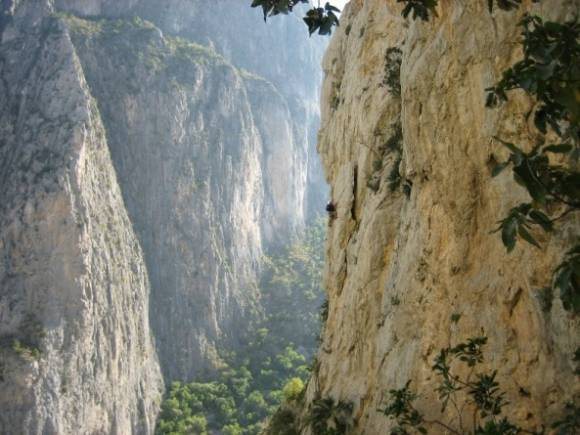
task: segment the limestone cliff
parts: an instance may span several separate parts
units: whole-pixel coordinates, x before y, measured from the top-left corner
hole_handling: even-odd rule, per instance
[[[152,286],[151,319],[156,338],[163,370],[169,379],[187,379],[216,363],[216,342],[236,330],[241,316],[255,297],[255,269],[261,255],[261,236],[258,224],[263,200],[263,184],[261,166],[261,140],[254,122],[243,75],[213,51],[181,40],[162,38],[158,29],[141,21],[129,22],[121,20],[94,22],[71,18],[69,22],[85,73],[106,122],[109,144],[129,214],[142,243]]]
[[[324,45],[306,40],[301,22],[270,29],[262,23],[260,15],[246,5],[219,2],[210,8],[202,1],[171,1],[162,7],[155,1],[108,3],[56,2],[57,8],[87,18],[76,22],[72,33],[87,79],[105,120],[111,152],[130,216],[144,249],[152,290],[151,322],[156,338],[162,370],[167,379],[189,379],[218,365],[217,346],[234,346],[245,316],[256,308],[256,280],[263,249],[278,246],[305,224],[313,204],[320,209],[325,191],[314,148],[314,134],[318,125],[318,93],[320,72],[310,74]],[[281,75],[295,55],[305,58],[306,69],[296,74],[306,79],[287,86]],[[275,42],[262,36],[264,31],[297,39],[291,54],[276,51]],[[272,60],[267,63],[246,61],[255,54],[255,44]],[[156,23],[151,26],[137,17],[128,28],[120,21],[137,14]],[[206,44],[206,49],[186,43],[193,40]],[[224,19],[235,25],[222,30]]]
[[[219,37],[220,15],[207,15],[207,1],[119,1],[13,0],[2,2],[0,12],[0,129],[0,327],[0,433],[150,433],[153,429],[162,389],[160,370],[167,379],[190,379],[220,365],[217,349],[234,347],[247,317],[260,308],[255,289],[262,253],[299,229],[311,213],[308,205],[320,201],[325,189],[317,172],[313,152],[318,113],[316,105],[319,73],[309,74],[322,44],[308,40],[299,21],[279,26],[289,35],[301,34],[291,53],[275,52],[276,42],[265,37],[258,47],[271,53],[269,62],[243,63],[254,47],[237,38],[236,28],[248,39],[259,40],[264,25],[259,14],[244,3],[215,3],[221,12],[237,19],[225,35]],[[287,85],[284,76],[296,54],[307,60],[303,85]]]
[[[325,55],[322,115],[319,149],[338,215],[329,225],[325,282],[329,298],[329,314],[319,356],[319,370],[310,383],[307,397],[329,397],[354,403],[355,433],[374,434],[387,432],[390,422],[378,411],[386,391],[402,387],[409,378],[421,393],[418,405],[430,418],[439,412],[431,366],[438,350],[484,331],[489,338],[486,367],[498,370],[498,378],[510,401],[508,411],[520,424],[537,429],[557,417],[564,401],[580,391],[570,358],[580,343],[578,319],[564,310],[558,298],[549,312],[543,312],[537,289],[547,285],[563,248],[578,237],[578,220],[568,219],[551,239],[544,239],[541,251],[521,244],[508,256],[498,236],[489,233],[511,207],[526,196],[507,174],[491,179],[490,160],[504,158],[504,151],[490,139],[495,135],[516,143],[533,143],[533,130],[524,120],[533,103],[519,94],[500,110],[485,109],[485,89],[499,79],[500,72],[520,57],[517,21],[529,9],[551,20],[578,18],[578,1],[548,1],[533,6],[527,1],[518,12],[487,11],[487,1],[439,1],[438,17],[427,22],[402,19],[401,5],[393,0],[352,0]],[[388,86],[394,47],[401,50],[400,98]]]
[[[0,168],[0,256],[0,433],[148,433],[153,430],[162,384],[148,319],[150,289],[141,248],[126,212],[109,151],[103,122],[85,79],[76,51],[65,28],[54,20],[33,28],[23,21],[2,44],[1,53]]]

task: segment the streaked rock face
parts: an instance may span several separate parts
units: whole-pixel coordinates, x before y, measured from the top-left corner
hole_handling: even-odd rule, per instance
[[[338,213],[329,229],[325,282],[329,294],[330,312],[319,356],[320,374],[310,384],[310,400],[318,393],[355,403],[356,433],[375,434],[388,432],[389,422],[378,410],[386,390],[402,387],[409,378],[422,395],[417,405],[431,417],[440,411],[434,390],[436,380],[430,368],[438,350],[484,332],[489,338],[486,367],[496,369],[502,386],[508,393],[508,411],[521,425],[538,428],[557,417],[565,400],[580,391],[571,358],[580,341],[578,320],[565,311],[557,297],[550,312],[543,312],[537,290],[547,284],[563,250],[578,233],[578,220],[568,219],[551,239],[542,239],[543,250],[521,244],[508,256],[497,234],[488,234],[511,207],[527,197],[507,173],[491,179],[490,158],[505,159],[505,152],[490,139],[495,135],[516,143],[533,143],[533,129],[523,120],[533,103],[517,94],[500,110],[485,109],[485,89],[500,77],[500,72],[519,58],[517,21],[526,10],[533,10],[548,18],[558,20],[578,15],[577,1],[549,1],[511,13],[497,11],[490,17],[485,1],[440,2],[438,17],[428,22],[402,20],[398,3],[379,0],[352,0],[325,56],[322,115],[319,149]],[[386,53],[392,46],[402,49],[401,98],[392,95],[385,83]],[[394,136],[397,122],[402,125],[401,160],[384,145]],[[398,164],[402,185],[391,192],[388,176]],[[520,387],[531,394],[526,398],[518,393]],[[456,323],[451,320],[453,314],[462,315]]]
[[[215,369],[220,364],[217,349],[235,347],[246,318],[259,310],[255,283],[264,249],[285,242],[324,202],[325,188],[313,153],[318,120],[318,57],[324,44],[308,40],[301,22],[281,20],[265,28],[258,13],[244,4],[216,4],[217,15],[208,14],[206,1],[20,1],[2,3],[0,62],[0,254],[0,433],[152,433],[163,387],[160,372],[169,380],[190,378]],[[260,39],[260,30],[297,40],[288,49],[274,51],[278,44],[271,38]],[[305,67],[290,81],[286,77],[297,56]],[[271,51],[267,62],[247,61],[259,50]],[[221,35],[222,16],[236,17]]]
[[[0,116],[2,139],[0,150],[2,185],[0,213],[1,226],[0,317],[2,376],[0,400],[0,433],[146,433],[152,431],[159,403],[162,383],[148,318],[150,288],[142,251],[126,212],[109,151],[102,119],[85,80],[75,48],[63,26],[53,21],[25,36],[21,35],[2,45],[2,110]]]
[[[138,23],[122,24],[117,37],[114,33],[115,22],[107,22],[86,30],[86,21],[72,19],[72,38],[79,50],[85,73],[105,119],[111,151],[129,214],[143,247],[152,288],[151,319],[164,372],[169,379],[187,379],[217,363],[215,344],[239,326],[240,318],[255,296],[252,288],[262,249],[259,221],[264,199],[261,165],[262,146],[258,130],[254,124],[245,80],[241,73],[213,51],[178,40],[162,38],[155,27]]]

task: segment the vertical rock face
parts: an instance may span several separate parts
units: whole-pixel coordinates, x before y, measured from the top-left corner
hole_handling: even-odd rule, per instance
[[[255,119],[263,123],[269,133],[276,133],[269,139],[271,144],[268,149],[282,141],[287,143],[286,149],[293,154],[295,158],[282,160],[280,155],[269,153],[265,156],[267,163],[266,173],[274,179],[284,179],[284,192],[274,186],[268,193],[266,208],[274,213],[275,218],[264,221],[266,231],[274,222],[279,222],[278,232],[264,234],[266,243],[279,244],[285,240],[276,238],[276,234],[292,225],[299,225],[305,218],[309,219],[321,212],[321,205],[327,201],[327,188],[316,153],[316,137],[319,125],[319,98],[322,73],[319,64],[326,45],[326,38],[308,38],[302,19],[301,8],[297,6],[298,11],[281,19],[275,18],[269,20],[266,26],[262,21],[261,10],[249,8],[246,2],[215,1],[210,8],[204,0],[171,0],[161,9],[155,0],[146,0],[140,6],[140,13],[169,33],[185,37],[213,47],[235,65],[260,76],[271,82],[282,97],[292,116],[290,123],[292,141],[288,144],[283,127],[277,125],[275,113],[281,109],[277,102],[266,103],[276,108],[274,114],[264,111],[257,113]],[[293,209],[289,210],[277,209],[285,206]],[[289,198],[285,195],[293,195],[296,199]]]
[[[285,241],[287,230],[300,227],[304,221],[320,213],[327,196],[327,189],[316,152],[316,136],[319,125],[319,99],[322,70],[319,65],[327,42],[320,38],[309,39],[299,11],[282,19],[270,19],[266,25],[262,21],[261,10],[251,8],[244,2],[234,4],[226,1],[216,1],[209,7],[205,1],[171,0],[162,10],[154,0],[148,0],[141,5],[140,14],[158,24],[164,31],[212,46],[236,66],[268,80],[279,94],[279,98],[264,93],[264,88],[255,95],[250,86],[250,98],[254,98],[254,118],[265,142],[264,171],[268,180],[264,211],[263,227],[265,244],[279,245]],[[283,150],[279,143],[286,143]]]
[[[152,286],[151,320],[157,341],[162,369],[167,379],[189,379],[219,364],[216,347],[234,345],[243,320],[256,304],[256,279],[263,248],[279,246],[301,227],[310,214],[309,203],[321,208],[325,191],[314,150],[314,134],[318,121],[317,99],[320,72],[313,66],[323,47],[307,40],[302,22],[280,25],[272,31],[262,23],[260,15],[245,4],[218,3],[211,7],[200,1],[173,1],[163,6],[151,1],[118,3],[114,8],[102,1],[89,5],[63,1],[56,4],[59,10],[75,13],[89,20],[71,20],[73,37],[88,81],[105,121],[109,144],[129,214],[142,243]],[[278,53],[276,43],[255,30],[257,25],[271,35],[295,37],[292,53]],[[289,82],[306,84],[289,85],[282,73],[297,55],[303,58],[307,67]],[[254,40],[270,61],[265,63],[247,61],[255,55]],[[155,22],[155,27],[134,18],[128,27],[115,20],[139,15]],[[204,49],[184,41],[200,41],[210,46]],[[224,19],[235,25],[223,29]]]
[[[492,142],[493,135],[515,143],[533,143],[533,129],[525,123],[524,116],[534,104],[518,94],[501,110],[485,109],[485,90],[500,77],[500,72],[520,57],[517,22],[523,13],[531,10],[553,21],[578,16],[578,3],[573,1],[546,1],[532,8],[527,2],[519,12],[487,12],[486,1],[455,2],[439,1],[438,17],[428,22],[402,20],[397,2],[352,0],[324,58],[323,114],[319,150],[338,212],[329,229],[325,283],[329,293],[330,310],[319,357],[320,369],[315,381],[310,383],[309,397],[326,396],[354,402],[355,433],[376,434],[388,430],[388,420],[378,411],[386,390],[403,387],[409,378],[422,395],[417,406],[431,417],[439,414],[434,387],[436,380],[430,368],[438,350],[484,332],[490,340],[486,350],[486,368],[498,369],[498,378],[511,403],[506,410],[521,424],[537,429],[557,417],[564,401],[580,391],[570,358],[579,344],[578,320],[564,310],[558,298],[549,312],[544,312],[536,289],[546,286],[565,246],[578,236],[578,221],[565,221],[551,239],[544,239],[542,251],[521,244],[508,256],[497,234],[488,234],[507,210],[527,197],[507,173],[492,180],[489,161],[505,159],[505,152]],[[392,68],[392,47],[400,48],[402,56],[400,99],[390,90],[388,70]],[[398,124],[402,129],[402,138],[397,138]],[[518,395],[520,387],[530,395]]]
[[[89,90],[73,45],[65,29],[55,21],[46,21],[35,28],[22,21],[1,48],[1,88],[0,199],[0,385],[0,433],[147,433],[152,431],[159,402],[162,383],[148,320],[150,289],[141,249],[125,210],[112,163],[101,118]]]
[[[313,152],[318,116],[318,73],[314,67],[323,45],[308,40],[301,22],[277,20],[275,30],[265,27],[258,12],[244,3],[217,2],[211,15],[206,1],[123,1],[14,0],[2,2],[0,60],[0,255],[0,433],[151,433],[162,391],[160,368],[167,379],[189,379],[219,366],[218,348],[235,346],[245,318],[258,310],[256,279],[264,249],[278,245],[301,227],[326,193]],[[291,49],[279,50],[272,36],[297,38]],[[285,78],[298,57],[305,66],[291,81]],[[247,61],[258,49],[264,51],[269,62]],[[233,24],[220,35],[224,16]],[[271,35],[261,40],[257,25]]]
[[[305,221],[319,213],[327,198],[327,189],[316,153],[316,136],[319,124],[319,95],[322,76],[319,64],[326,45],[325,39],[317,38],[309,39],[299,12],[282,19],[273,19],[264,25],[260,10],[251,8],[244,2],[215,1],[209,4],[204,0],[168,0],[162,4],[154,0],[124,0],[116,2],[101,0],[82,2],[71,0],[55,0],[55,8],[83,17],[117,18],[138,16],[153,23],[167,35],[178,36],[208,46],[226,58],[234,66],[270,81],[282,104],[273,101],[274,113],[270,114],[262,110],[263,106],[253,107],[262,118],[253,117],[267,129],[259,133],[267,136],[274,132],[271,127],[282,128],[270,138],[277,151],[289,151],[293,154],[292,164],[279,165],[272,161],[278,157],[265,152],[263,168],[267,179],[286,179],[284,193],[267,186],[264,210],[266,216],[275,217],[264,221],[264,242],[275,246],[284,242],[286,231],[299,229]],[[292,116],[284,119],[287,125],[279,126],[280,116],[288,113]],[[279,207],[292,207],[290,213]],[[277,231],[268,231],[273,224]],[[289,112],[283,114],[284,105]],[[276,100],[273,95],[269,99]]]
[[[216,343],[222,339],[234,338],[241,317],[255,297],[255,271],[261,255],[261,236],[258,223],[263,200],[263,184],[261,168],[261,139],[254,123],[243,75],[215,52],[187,42],[163,37],[155,26],[139,21],[105,21],[94,24],[83,20],[69,19],[74,42],[78,48],[84,69],[105,121],[111,151],[129,214],[142,243],[152,286],[151,317],[163,370],[169,379],[189,379],[205,368],[209,369],[217,363]]]

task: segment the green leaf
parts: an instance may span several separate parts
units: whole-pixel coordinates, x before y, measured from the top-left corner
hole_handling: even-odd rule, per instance
[[[497,96],[494,92],[488,92],[487,96],[486,97],[485,107],[490,108],[495,107],[497,106],[499,102]],[[490,89],[486,89],[487,92]]]
[[[580,100],[578,97],[577,90],[568,88],[562,87],[555,92],[555,100],[560,104],[565,107],[566,110],[570,115],[573,120],[578,120],[580,117]]]
[[[556,145],[550,145],[543,148],[543,152],[548,152],[564,154],[569,153],[573,148],[573,146],[569,144],[560,144]]]
[[[514,173],[516,181],[525,187],[532,198],[540,204],[545,204],[546,195],[547,193],[545,187],[537,181],[537,177],[533,170],[529,159],[524,159],[521,165],[514,166]]]
[[[541,247],[538,243],[533,237],[527,230],[524,226],[525,225],[520,225],[518,229],[518,233],[524,240],[540,249]]]
[[[502,226],[502,241],[507,250],[508,253],[514,249],[516,242],[517,223],[515,218],[510,218],[504,222]]]
[[[327,2],[325,5],[325,10],[330,11],[332,11],[340,13],[342,11],[336,7]]]
[[[524,154],[523,153],[523,151],[515,145],[512,143],[507,142],[498,137],[494,137],[494,139],[501,143],[503,145],[515,154],[518,155]]]
[[[567,291],[567,290],[570,285],[570,279],[572,275],[572,269],[567,267],[567,265],[562,265],[565,267],[562,267],[562,268],[557,276],[555,283],[555,287],[560,289],[562,293],[563,292]]]
[[[492,177],[496,177],[497,176],[508,166],[510,162],[508,161],[509,162],[500,163],[494,166],[493,170],[492,171]]]
[[[553,230],[553,225],[551,219],[546,215],[542,212],[538,210],[532,210],[529,214],[529,216],[534,222],[538,224],[547,232],[549,232]]]

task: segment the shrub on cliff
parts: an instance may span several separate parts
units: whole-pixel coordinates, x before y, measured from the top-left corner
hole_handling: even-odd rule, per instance
[[[303,395],[305,387],[304,382],[299,378],[296,377],[289,380],[284,386],[282,391],[283,393],[283,397],[285,401],[294,401],[299,399]]]
[[[391,435],[401,435],[413,433],[427,434],[432,429],[458,435],[516,435],[522,433],[535,434],[539,435],[545,431],[539,433],[520,427],[512,421],[504,409],[509,403],[497,380],[497,371],[478,369],[484,361],[483,349],[488,340],[485,336],[473,337],[455,346],[441,349],[433,363],[432,370],[440,380],[436,390],[441,407],[440,418],[429,419],[414,406],[418,395],[411,390],[411,381],[406,382],[404,388],[389,390],[388,400],[381,412],[395,423],[391,431]],[[580,407],[568,402],[564,407],[562,417],[551,425],[556,434],[567,435],[580,433]],[[452,409],[453,418],[445,420],[445,412],[448,408]]]

